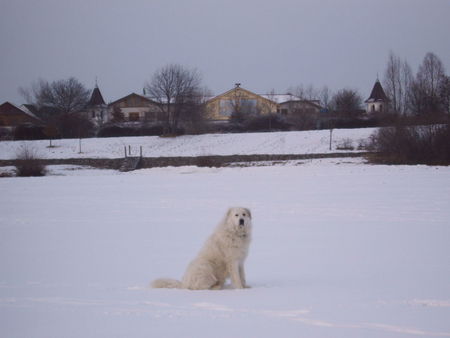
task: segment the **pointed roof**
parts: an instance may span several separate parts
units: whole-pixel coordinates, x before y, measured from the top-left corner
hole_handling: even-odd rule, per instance
[[[369,98],[364,102],[387,101],[388,101],[388,99],[383,89],[379,80],[377,78],[377,81],[375,83]]]
[[[89,106],[105,105],[105,102],[99,89],[98,86],[96,86],[93,91],[91,95],[91,97],[89,101]]]

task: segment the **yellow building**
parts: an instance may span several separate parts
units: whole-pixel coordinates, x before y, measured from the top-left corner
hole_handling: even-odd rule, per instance
[[[273,113],[277,113],[277,103],[269,99],[245,89],[241,87],[238,82],[233,89],[212,98],[206,102],[206,109],[207,119],[218,121],[227,121],[234,114],[246,116]]]

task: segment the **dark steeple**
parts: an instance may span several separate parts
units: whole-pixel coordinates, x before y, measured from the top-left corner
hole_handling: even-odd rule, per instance
[[[96,86],[93,91],[91,97],[89,101],[89,106],[105,105],[105,102],[99,89],[97,85]]]
[[[382,101],[386,102],[389,100],[388,99],[383,89],[379,80],[377,79],[371,93],[369,98],[365,101],[367,102],[371,102]]]

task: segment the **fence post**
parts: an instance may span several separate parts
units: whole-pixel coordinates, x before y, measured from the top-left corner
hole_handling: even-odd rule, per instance
[[[141,159],[143,155],[142,146],[140,146],[140,157]]]
[[[127,151],[126,146],[124,146],[125,158],[127,157]]]
[[[131,156],[131,147],[129,144],[128,149],[128,155]]]
[[[329,145],[329,149],[331,152],[332,148],[332,134],[333,128],[330,128],[330,138],[329,142],[330,140]]]

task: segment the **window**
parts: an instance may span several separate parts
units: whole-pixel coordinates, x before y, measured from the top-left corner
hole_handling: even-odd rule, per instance
[[[139,113],[137,112],[133,112],[129,113],[129,121],[139,121]]]
[[[238,99],[234,100],[222,99],[219,104],[219,115],[227,117],[230,117],[234,111],[239,109],[239,111],[245,114],[255,114],[257,111],[257,99]]]
[[[233,108],[233,104],[232,100],[220,100],[219,109],[219,115],[222,116],[226,117],[230,117],[234,109]]]
[[[249,114],[255,114],[257,111],[257,100],[255,99],[241,99],[240,101],[242,112]]]

